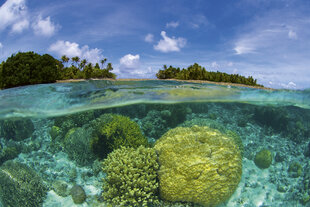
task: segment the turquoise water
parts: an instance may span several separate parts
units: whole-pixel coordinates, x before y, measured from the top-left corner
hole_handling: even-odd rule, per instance
[[[158,169],[154,170],[158,175],[154,182],[160,183],[158,188],[152,183],[154,191],[148,191],[152,198],[147,203],[139,202],[148,206],[204,206],[213,205],[195,186],[207,187],[221,200],[215,205],[224,206],[310,206],[310,90],[268,90],[210,84],[152,80],[146,81],[97,81],[35,85],[9,89],[0,91],[0,206],[77,206],[75,195],[79,195],[83,206],[106,206],[110,204],[117,206],[117,199],[112,202],[111,194],[107,195],[110,185],[106,188],[102,187],[109,176],[107,170],[102,170],[103,162],[111,152],[112,140],[127,137],[141,138],[143,145],[151,147],[157,154]],[[204,130],[215,130],[222,137],[235,137],[233,144],[239,154],[241,174],[233,174],[232,169],[226,168],[227,176],[221,180],[236,182],[234,190],[222,198],[221,187],[214,188],[209,186],[223,186],[228,185],[207,174],[216,170],[203,165],[185,172],[186,164],[174,173],[180,172],[189,185],[181,187],[192,193],[187,196],[178,191],[176,185],[168,193],[164,193],[164,182],[161,176],[164,168],[169,171],[174,167],[164,167],[158,143],[172,129],[186,128],[191,137],[198,137],[197,127]],[[188,176],[196,170],[200,172],[199,180],[205,175],[211,177],[201,182],[192,182]],[[184,160],[174,161],[181,163],[189,163],[192,157],[197,157],[198,149],[188,154],[184,154]],[[221,170],[225,166],[233,166],[233,161],[224,161],[218,160],[216,164]],[[259,152],[268,149],[263,165],[258,160]],[[148,199],[136,193],[130,196],[134,200]],[[135,191],[147,191],[145,186],[139,184],[135,187]],[[124,191],[118,191],[113,196],[127,198]],[[183,132],[175,142],[180,142],[187,132]],[[128,201],[125,206],[135,206],[133,201]],[[179,182],[177,173],[169,177],[176,177],[175,184]],[[151,178],[145,176],[147,182],[151,182]],[[125,177],[119,170],[118,176]],[[175,153],[182,153],[183,147]],[[206,195],[212,193],[205,189]],[[108,136],[114,137],[109,142]],[[129,180],[140,180],[136,177]],[[214,151],[217,146],[211,146]]]

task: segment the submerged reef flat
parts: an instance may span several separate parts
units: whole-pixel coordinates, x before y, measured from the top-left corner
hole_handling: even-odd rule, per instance
[[[0,96],[9,98],[8,100],[0,99],[0,105],[8,106],[9,110],[2,110],[0,125],[0,172],[3,179],[0,184],[0,206],[16,206],[25,201],[29,207],[35,202],[37,206],[91,206],[173,206],[186,207],[208,206],[231,207],[294,206],[301,207],[310,205],[310,109],[299,104],[307,105],[308,91],[266,91],[262,89],[255,89],[197,84],[184,84],[166,81],[162,84],[146,81],[117,82],[88,81],[62,85],[63,83],[40,86],[31,86],[1,91]],[[29,94],[23,102],[14,105],[14,110],[7,105],[15,100],[13,95],[20,94],[21,90]],[[108,107],[95,107],[90,110],[88,103],[112,103],[113,99],[124,102]],[[46,102],[53,110],[45,106],[47,113],[42,114],[43,105],[37,105],[39,100]],[[34,98],[32,107],[29,101],[39,91],[45,95],[38,100]],[[254,104],[254,94],[264,97],[263,101]],[[219,97],[234,97],[229,101],[217,101]],[[15,188],[21,186],[13,195],[6,190]],[[188,100],[170,102],[173,97]],[[141,98],[136,104],[131,102],[133,97]],[[50,112],[58,108],[60,112],[52,116]],[[16,173],[14,166],[21,167],[20,173]],[[40,113],[35,117],[35,105]],[[198,94],[204,94],[200,100]],[[205,99],[211,96],[216,99]],[[30,196],[28,201],[24,195]],[[26,179],[20,178],[21,173]],[[247,96],[251,101],[245,101]],[[126,102],[127,97],[131,103]]]
[[[23,117],[38,117],[42,118],[66,115],[90,110],[110,108],[142,103],[165,104],[175,104],[185,102],[223,102],[232,103],[237,102],[258,105],[287,106],[295,106],[310,109],[310,100],[309,91],[272,90],[251,88],[247,87],[230,85],[220,85],[212,83],[163,80],[132,80],[128,81],[94,80],[86,80],[88,81],[34,85],[9,89],[0,91],[0,119]]]

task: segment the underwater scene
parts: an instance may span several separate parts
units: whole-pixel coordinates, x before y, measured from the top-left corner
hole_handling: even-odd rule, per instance
[[[0,206],[24,207],[101,206],[182,206],[229,207],[310,206],[310,90],[284,90],[264,89],[227,85],[178,81],[151,80],[129,81],[89,80],[89,81],[34,85],[3,90],[0,90]]]

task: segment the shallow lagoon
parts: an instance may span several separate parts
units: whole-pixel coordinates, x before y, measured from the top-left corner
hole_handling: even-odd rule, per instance
[[[105,114],[116,114],[128,117],[139,126],[141,132],[151,146],[168,131],[177,127],[207,126],[224,134],[231,132],[242,139],[242,174],[240,182],[232,196],[219,206],[310,206],[310,192],[309,160],[310,154],[310,91],[267,90],[233,86],[223,86],[211,84],[170,81],[99,81],[64,83],[37,85],[10,89],[0,91],[1,143],[0,161],[2,165],[0,173],[7,178],[5,182],[1,181],[2,205],[14,202],[14,184],[22,186],[26,183],[36,183],[32,190],[45,193],[30,194],[29,200],[23,201],[30,206],[34,203],[38,206],[75,206],[69,190],[76,184],[83,188],[87,197],[81,206],[106,206],[107,202],[101,195],[103,191],[103,179],[106,175],[101,168],[104,155],[95,153],[88,145],[93,142],[95,120]],[[254,161],[256,154],[263,149],[269,149],[272,159],[270,166],[262,170]],[[160,198],[157,204],[149,203],[149,206],[194,206],[193,202],[167,202]],[[19,174],[11,170],[16,166],[31,174],[34,179],[19,179]],[[16,165],[3,163],[10,160],[20,164]],[[8,199],[6,190],[8,185],[11,191]],[[18,198],[24,196],[22,187]]]

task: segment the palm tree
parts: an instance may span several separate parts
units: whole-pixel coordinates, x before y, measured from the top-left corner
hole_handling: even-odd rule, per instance
[[[66,55],[64,55],[61,57],[62,63],[68,63],[69,59]]]
[[[71,58],[72,62],[76,63],[78,66],[79,61],[80,63],[80,58],[77,56]]]
[[[107,61],[107,58],[105,58],[100,61],[102,65],[102,70],[103,68],[104,63]]]
[[[87,60],[85,59],[84,59],[80,62],[79,67],[80,69],[84,69],[85,65],[87,64]]]
[[[113,70],[112,64],[110,63],[108,63],[107,68],[108,73],[109,72]]]

